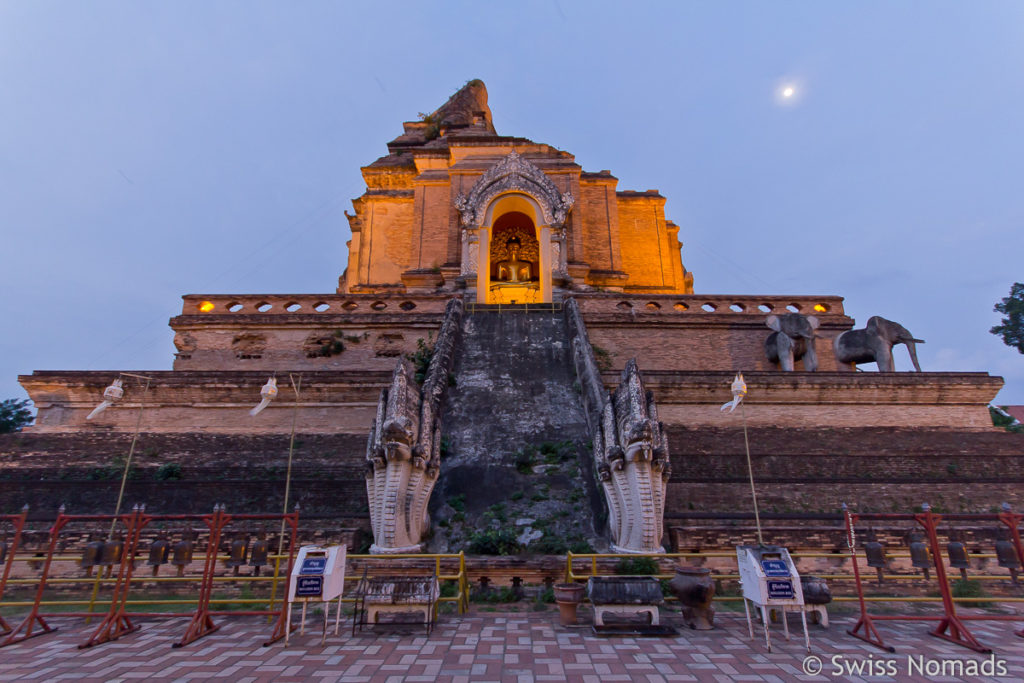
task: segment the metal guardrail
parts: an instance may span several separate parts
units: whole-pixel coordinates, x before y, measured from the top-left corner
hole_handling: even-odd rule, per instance
[[[599,567],[599,561],[645,558],[653,560],[695,558],[699,559],[724,558],[736,559],[735,552],[710,551],[706,552],[686,552],[653,554],[577,553],[569,552],[566,557],[565,579],[567,583],[586,580],[593,576],[609,576],[608,567]],[[943,597],[933,596],[865,596],[865,601],[876,602],[942,602]],[[1024,597],[1000,596],[954,597],[953,601],[967,603],[988,603],[995,602],[1024,603]],[[850,555],[821,552],[792,552],[791,557],[796,561],[802,558],[819,558],[850,561]],[[832,581],[856,582],[856,573],[813,573],[817,577]],[[905,581],[920,581],[924,579],[919,575],[900,574],[883,574],[884,580]],[[972,574],[971,580],[994,581],[1011,581],[1010,575]],[[711,577],[717,580],[738,581],[740,577],[738,573],[712,572]],[[832,600],[838,602],[854,602],[858,600],[857,595],[835,595]],[[741,596],[716,595],[713,600],[726,602],[743,600]],[[651,576],[665,580],[673,578],[674,574],[658,573]],[[887,557],[910,557],[908,552],[887,553]],[[970,554],[973,559],[979,557],[994,558],[994,553]],[[573,562],[587,562],[588,569],[580,571]],[[857,557],[858,565],[863,564],[863,558]],[[666,596],[666,600],[675,600],[674,596]],[[954,579],[950,577],[948,582],[953,583]]]

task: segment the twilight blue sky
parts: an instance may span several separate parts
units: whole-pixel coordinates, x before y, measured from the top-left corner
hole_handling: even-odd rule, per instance
[[[668,199],[666,215],[680,225],[684,264],[694,273],[697,293],[838,294],[859,323],[876,314],[900,321],[928,343],[919,349],[924,370],[984,370],[1006,378],[998,403],[1024,403],[1024,357],[987,332],[999,320],[991,307],[1024,277],[1024,4],[1012,2],[715,2],[611,3],[540,0],[532,2],[61,2],[0,0],[0,398],[25,396],[15,378],[36,369],[169,369],[174,351],[168,321],[185,293],[333,292],[346,260],[347,225],[342,212],[365,189],[358,169],[386,152],[385,146],[417,112],[433,110],[470,77],[485,80],[498,133],[520,135],[572,152],[586,170],[611,169],[624,189],[658,188]],[[781,105],[776,93],[783,83],[795,83],[797,97]],[[898,349],[897,368],[909,368],[906,351]]]

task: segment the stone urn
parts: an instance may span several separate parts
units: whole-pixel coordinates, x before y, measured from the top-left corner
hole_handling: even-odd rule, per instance
[[[824,605],[832,602],[832,595],[825,579],[814,576],[808,575],[801,577],[801,585],[805,604],[812,605]]]
[[[704,567],[688,567],[682,566],[676,568],[674,577],[668,584],[669,590],[675,595],[682,605],[682,613],[684,622],[691,628],[697,630],[713,630],[714,609],[712,603],[715,592],[715,582],[711,575],[711,569]]]
[[[584,585],[576,583],[566,583],[562,584],[555,584],[553,587],[554,597],[559,609],[560,624],[564,626],[571,626],[577,624],[577,608],[583,598],[585,589]]]

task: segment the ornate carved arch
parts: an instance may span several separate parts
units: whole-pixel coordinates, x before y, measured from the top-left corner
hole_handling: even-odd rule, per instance
[[[460,212],[462,226],[473,229],[482,225],[488,204],[498,195],[510,192],[522,192],[534,198],[541,208],[546,225],[557,226],[562,225],[574,203],[574,198],[571,193],[560,193],[558,189],[542,170],[514,151],[486,171],[474,184],[467,195],[460,194],[455,201],[455,206]]]

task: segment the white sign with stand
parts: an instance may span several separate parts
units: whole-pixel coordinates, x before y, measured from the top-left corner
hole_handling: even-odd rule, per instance
[[[785,636],[789,641],[789,632],[786,616],[786,607],[795,608],[801,615],[807,651],[811,652],[800,577],[786,548],[778,546],[737,546],[737,557],[742,591],[750,638],[754,638],[749,603],[760,609],[764,628],[767,650],[772,651],[768,626],[769,610],[778,609],[783,623]]]
[[[331,547],[304,546],[299,549],[298,556],[291,573],[287,598],[288,602],[285,637],[286,645],[291,631],[291,619],[292,605],[297,602],[302,602],[302,620],[300,624],[300,634],[304,632],[307,603],[312,602],[324,603],[324,624],[321,645],[326,641],[329,606],[330,601],[337,599],[336,617],[334,635],[338,634],[341,609],[341,596],[344,590],[346,551],[346,545],[330,546]]]

